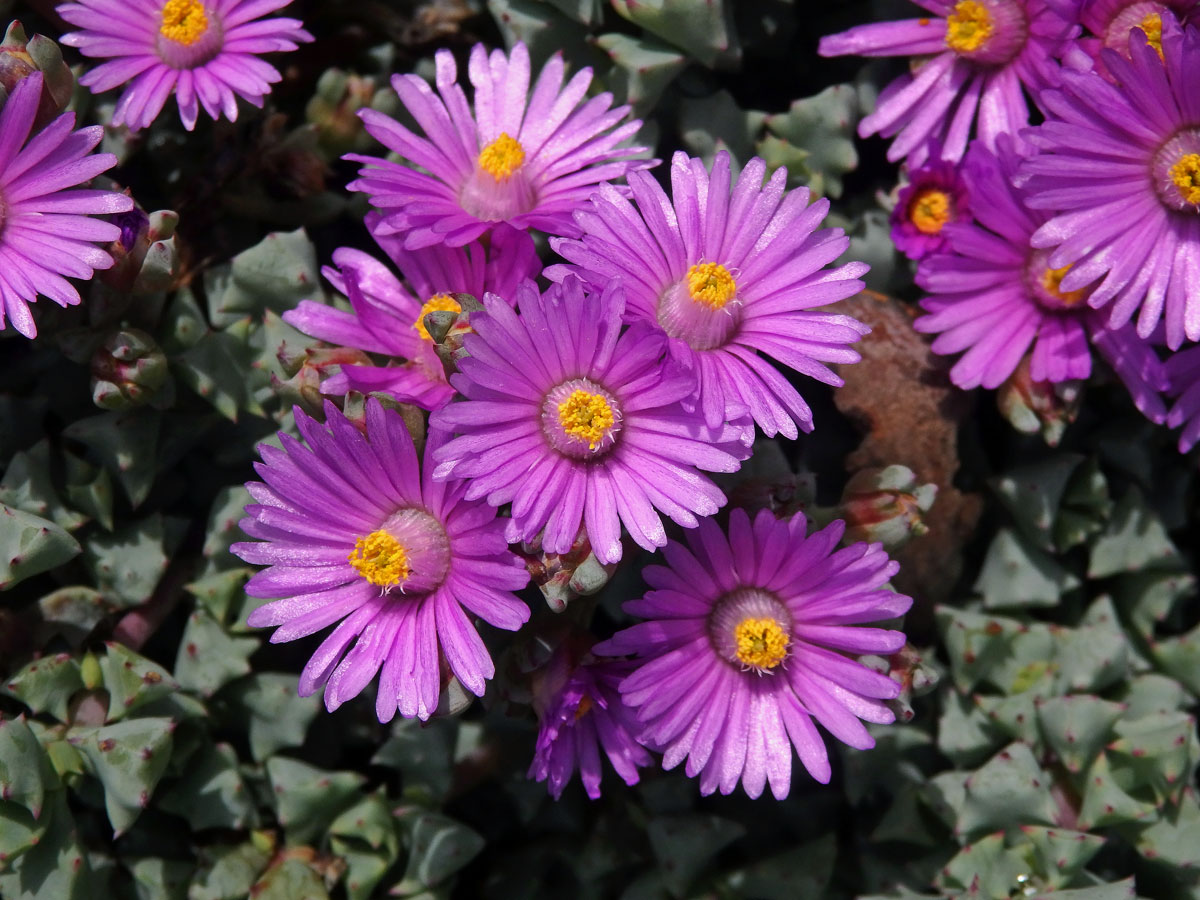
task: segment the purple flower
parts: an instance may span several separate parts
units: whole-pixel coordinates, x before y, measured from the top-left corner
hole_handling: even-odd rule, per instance
[[[1143,413],[1159,422],[1165,413],[1157,393],[1165,387],[1165,375],[1156,354],[1131,328],[1109,329],[1101,316],[1087,306],[1088,286],[1069,291],[1062,287],[1070,276],[1069,267],[1055,268],[1046,251],[1030,248],[1029,238],[1048,217],[1025,206],[1026,193],[1012,183],[1021,159],[1009,140],[1001,138],[995,155],[979,144],[972,145],[962,169],[971,197],[984,198],[974,209],[976,223],[947,226],[950,252],[923,259],[917,273],[917,284],[931,294],[920,302],[927,313],[913,324],[919,332],[939,334],[932,349],[941,354],[965,353],[951,370],[951,381],[963,388],[996,388],[1010,376],[1032,345],[1030,374],[1034,381],[1058,382],[1089,377],[1092,368],[1089,340],[1124,381]]]
[[[193,130],[201,105],[212,119],[218,119],[222,112],[231,122],[237,118],[237,96],[261,107],[271,84],[281,79],[278,70],[258,58],[259,54],[296,49],[297,43],[313,40],[299,20],[288,18],[261,19],[264,15],[288,5],[290,0],[79,0],[57,6],[59,16],[83,30],[64,34],[60,40],[89,57],[110,59],[86,73],[79,82],[97,93],[128,84],[115,108],[112,122],[136,130],[150,126],[174,91],[184,127]]]
[[[255,466],[264,481],[246,484],[256,503],[248,506],[240,528],[258,541],[233,544],[232,551],[247,562],[270,566],[249,579],[245,591],[254,598],[282,598],[256,609],[247,620],[254,627],[277,626],[271,642],[295,641],[341,620],[304,668],[298,683],[304,697],[325,686],[325,704],[331,711],[357,694],[380,673],[376,710],[380,721],[389,721],[396,712],[426,720],[438,706],[442,662],[467,689],[480,696],[495,667],[467,612],[503,629],[516,630],[528,619],[529,608],[511,593],[527,584],[528,574],[503,537],[503,524],[486,505],[464,499],[463,482],[432,482],[430,456],[438,448],[439,435],[430,434],[421,471],[411,438],[400,417],[371,399],[366,408],[366,438],[329,402],[324,426],[295,408],[295,421],[308,446],[285,433],[278,435],[283,448],[259,445],[264,462]]]
[[[969,219],[969,197],[966,185],[954,163],[936,157],[923,166],[908,173],[908,183],[899,191],[897,203],[890,217],[892,239],[898,249],[912,260],[920,260],[945,248],[947,242],[944,229],[948,224]]]
[[[539,781],[546,781],[553,798],[558,799],[577,769],[587,795],[593,800],[599,798],[602,774],[601,749],[627,786],[639,782],[638,768],[650,765],[653,758],[635,739],[640,728],[631,709],[623,703],[617,685],[634,668],[630,662],[618,660],[590,661],[571,668],[564,652],[554,656],[535,684],[534,693],[540,724],[535,753],[527,777]]]
[[[1030,207],[1052,214],[1031,237],[1034,247],[1052,249],[1048,260],[1053,268],[1072,266],[1061,285],[1069,293],[1098,282],[1087,300],[1092,307],[1110,306],[1110,323],[1116,327],[1129,321],[1139,306],[1137,332],[1146,338],[1163,317],[1167,343],[1173,350],[1186,340],[1200,340],[1200,192],[1200,36],[1196,29],[1183,30],[1171,16],[1162,16],[1162,60],[1139,28],[1129,36],[1129,60],[1112,50],[1102,50],[1104,61],[1119,83],[1111,84],[1093,71],[1063,70],[1061,88],[1043,94],[1048,121],[1027,133],[1028,139],[1040,152],[1021,165]]]
[[[104,135],[99,125],[74,131],[75,113],[62,114],[29,140],[42,91],[42,74],[36,71],[20,81],[0,111],[0,331],[8,320],[19,333],[32,339],[38,333],[28,306],[41,294],[63,307],[81,303],[77,289],[63,276],[90,280],[94,270],[112,267],[113,258],[93,242],[113,242],[121,236],[121,227],[88,216],[129,212],[133,207],[132,198],[112,191],[74,189],[117,163],[113,153],[90,153]]]
[[[414,75],[394,76],[392,85],[427,137],[420,137],[383,113],[368,109],[359,112],[369,133],[406,161],[402,165],[376,157],[350,154],[346,158],[367,164],[349,188],[367,192],[373,205],[384,212],[381,233],[404,233],[406,246],[416,248],[443,242],[455,247],[473,241],[501,221],[520,229],[534,228],[554,234],[575,233],[570,213],[602,182],[619,179],[630,170],[651,164],[627,159],[646,148],[618,146],[636,134],[641,121],[622,123],[630,107],[610,108],[611,94],[603,93],[584,101],[592,76],[591,68],[582,69],[563,87],[564,63],[560,54],[547,61],[530,93],[530,61],[526,45],[517,43],[510,56],[475,45],[467,71],[475,92],[473,109],[457,79],[455,59],[447,49],[436,53],[436,86],[440,99],[434,96],[424,79]]]
[[[1081,39],[1077,42],[1095,62],[1097,71],[1112,81],[1113,77],[1101,58],[1100,51],[1105,48],[1111,49],[1127,57],[1131,30],[1137,28],[1142,29],[1148,43],[1161,51],[1162,18],[1164,14],[1184,21],[1200,12],[1200,0],[1085,0],[1074,4],[1078,8],[1075,14],[1092,35]]]
[[[893,162],[907,157],[911,166],[923,164],[930,139],[941,142],[947,159],[957,162],[963,155],[974,123],[980,140],[993,149],[998,134],[1015,134],[1029,122],[1029,113],[1023,90],[1035,95],[1055,80],[1056,59],[1078,29],[1044,0],[913,0],[935,16],[866,25],[820,39],[819,52],[822,56],[857,55],[874,57],[901,56],[915,57],[914,71],[893,81],[880,94],[875,111],[859,123],[859,135],[897,136],[887,154]]]
[[[433,413],[430,426],[459,434],[436,452],[436,478],[468,478],[467,499],[485,497],[491,505],[513,504],[506,534],[510,542],[533,539],[543,528],[542,547],[548,553],[566,554],[575,542],[582,521],[596,557],[604,564],[620,560],[622,523],[639,546],[651,550],[667,543],[659,511],[684,527],[695,528],[698,517],[712,515],[726,500],[721,490],[697,470],[733,472],[748,454],[745,423],[706,425],[680,405],[695,389],[692,374],[666,357],[666,341],[660,333],[638,324],[621,335],[622,296],[619,285],[611,283],[600,296],[586,296],[579,280],[571,277],[542,296],[530,281],[517,290],[520,317],[496,295],[484,295],[485,312],[471,315],[472,333],[463,338],[467,353],[450,383],[466,398]]]
[[[1172,428],[1184,426],[1177,445],[1181,453],[1188,452],[1200,439],[1200,347],[1194,346],[1177,352],[1167,361],[1166,366],[1169,383],[1168,392],[1177,399],[1166,419],[1167,425]]]
[[[650,174],[636,171],[628,177],[636,207],[612,186],[603,185],[591,204],[575,215],[584,233],[582,240],[551,241],[557,252],[576,265],[551,267],[545,273],[554,280],[576,271],[597,291],[616,278],[624,283],[628,320],[650,322],[670,336],[670,353],[696,374],[699,406],[705,423],[713,428],[748,411],[767,435],[797,436],[797,428],[812,431],[812,411],[787,379],[763,357],[771,357],[798,372],[828,384],[843,384],[824,362],[855,363],[860,356],[847,346],[870,329],[849,316],[810,311],[858,293],[867,265],[857,262],[826,269],[850,244],[840,229],[817,229],[830,207],[824,198],[808,206],[809,192],[802,188],[785,195],[786,170],[778,169],[764,188],[764,161],[752,158],[731,190],[730,156],[723,151],[716,156],[710,176],[700,161],[677,152],[671,166],[673,203]]]
[[[323,389],[332,394],[381,391],[427,410],[441,408],[455,395],[423,321],[425,315],[434,310],[462,311],[452,294],[467,293],[479,298],[488,290],[512,302],[517,283],[536,274],[541,265],[528,235],[502,225],[493,231],[487,251],[478,243],[459,248],[436,246],[413,251],[405,250],[399,241],[383,237],[380,242],[413,289],[406,288],[385,265],[356,248],[339,248],[332,256],[337,268],[325,267],[322,272],[335,288],[349,298],[354,312],[348,312],[314,301],[302,301],[297,308],[284,314],[284,320],[307,335],[341,346],[392,356],[405,361],[403,365],[383,367],[343,365],[340,373],[325,381]]]
[[[765,509],[752,521],[743,509],[731,512],[728,537],[709,519],[687,535],[687,545],[671,541],[663,552],[668,566],[649,566],[643,573],[653,591],[624,605],[626,611],[647,621],[634,625],[594,648],[597,653],[638,656],[639,667],[621,683],[620,691],[643,725],[642,742],[664,753],[663,766],[669,770],[685,759],[688,777],[700,776],[701,793],[730,793],[740,780],[748,796],[758,797],[768,781],[776,799],[789,792],[793,746],[810,775],[824,784],[830,780],[830,765],[824,743],[813,724],[813,717],[841,741],[860,750],[874,746],[874,740],[858,719],[889,724],[895,717],[884,701],[899,696],[901,684],[860,664],[852,655],[893,653],[905,643],[903,633],[859,625],[897,617],[909,609],[912,600],[883,587],[898,568],[877,544],[860,543],[834,551],[845,529],[840,520],[806,538],[803,514],[781,521]]]

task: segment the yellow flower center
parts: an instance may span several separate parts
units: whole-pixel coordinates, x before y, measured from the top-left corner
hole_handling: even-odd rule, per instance
[[[762,670],[774,669],[785,659],[790,638],[781,625],[773,618],[745,618],[735,627],[734,636],[736,643],[736,658],[746,666]]]
[[[1087,289],[1078,289],[1074,291],[1066,292],[1061,291],[1061,282],[1071,268],[1071,264],[1057,269],[1046,268],[1041,279],[1043,288],[1051,295],[1068,307],[1076,305],[1086,300],[1088,293]]]
[[[1200,205],[1200,153],[1188,153],[1180,158],[1169,170],[1169,175],[1186,203]]]
[[[693,301],[702,303],[713,309],[722,309],[734,296],[737,289],[736,282],[732,275],[723,265],[707,262],[693,265],[686,274],[689,294]]]
[[[446,311],[456,313],[462,312],[460,304],[447,293],[437,293],[430,297],[422,306],[418,316],[413,326],[419,334],[422,339],[433,341],[424,323],[424,319],[427,314],[436,311]]]
[[[921,192],[909,205],[909,219],[921,233],[928,235],[938,234],[951,217],[951,203],[948,194],[940,190],[932,189]]]
[[[603,396],[576,388],[569,397],[558,405],[558,413],[561,426],[567,435],[588,443],[590,449],[594,450],[609,433],[615,422],[614,414],[611,406]]]
[[[1154,12],[1147,15],[1141,20],[1140,25],[1141,30],[1145,33],[1148,45],[1153,46],[1160,58],[1163,58],[1162,39],[1162,25],[1161,14]]]
[[[977,50],[986,42],[993,32],[994,28],[991,16],[983,4],[975,0],[959,0],[946,20],[946,46],[957,52],[971,52]]]
[[[400,584],[409,577],[411,570],[408,560],[408,553],[402,544],[387,531],[377,530],[366,536],[357,538],[354,550],[350,553],[348,560],[361,576],[374,585],[387,588]]]
[[[485,147],[479,154],[478,161],[480,168],[491,175],[497,183],[508,180],[523,163],[525,159],[525,153],[520,143],[503,131],[499,137]]]
[[[162,8],[160,34],[165,38],[185,46],[192,46],[208,31],[209,23],[204,7],[198,0],[168,0]]]

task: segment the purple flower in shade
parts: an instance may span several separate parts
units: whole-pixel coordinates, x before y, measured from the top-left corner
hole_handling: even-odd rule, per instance
[[[321,271],[336,289],[350,298],[352,313],[307,300],[284,315],[284,320],[304,333],[323,341],[406,360],[402,365],[384,367],[343,365],[339,374],[327,379],[322,389],[332,394],[381,391],[429,410],[440,408],[455,396],[422,318],[434,310],[461,311],[452,294],[463,292],[481,298],[486,290],[512,301],[518,282],[536,275],[540,265],[530,236],[503,225],[491,232],[488,250],[478,243],[455,249],[443,245],[409,251],[394,239],[381,238],[381,243],[413,289],[407,289],[384,264],[356,248],[340,248],[332,256],[337,268],[326,267]]]
[[[1165,362],[1169,382],[1168,391],[1176,400],[1166,419],[1167,425],[1172,428],[1184,426],[1178,444],[1180,453],[1188,452],[1200,439],[1200,347],[1194,346],[1176,352]]]
[[[408,163],[399,164],[376,157],[351,154],[345,158],[367,164],[349,189],[367,192],[373,205],[384,212],[380,233],[403,233],[409,249],[443,242],[455,247],[473,241],[501,221],[520,229],[534,228],[554,234],[574,234],[571,214],[601,182],[619,179],[630,170],[652,164],[627,158],[647,148],[618,146],[637,133],[641,121],[622,122],[630,107],[610,108],[612,94],[604,93],[583,101],[592,77],[591,68],[582,69],[563,87],[564,61],[556,54],[546,63],[530,93],[530,61],[526,45],[517,43],[510,55],[474,46],[467,71],[475,92],[473,110],[459,84],[454,56],[446,49],[436,53],[436,86],[440,99],[434,96],[425,80],[415,75],[395,75],[392,85],[427,137],[421,138],[378,110],[360,111],[367,131]]]
[[[685,759],[688,777],[700,776],[701,793],[729,793],[741,782],[748,796],[758,797],[769,780],[773,796],[782,799],[789,792],[793,746],[810,775],[826,784],[831,768],[824,743],[812,721],[813,717],[841,741],[860,750],[874,746],[874,740],[858,719],[889,724],[895,717],[884,701],[899,696],[902,685],[862,665],[851,655],[892,653],[905,644],[903,633],[859,625],[897,617],[909,609],[912,600],[883,586],[898,569],[878,544],[859,543],[834,551],[845,529],[840,520],[806,538],[803,514],[781,521],[765,509],[752,521],[744,509],[731,512],[728,538],[711,519],[687,535],[687,545],[671,541],[663,552],[668,566],[648,566],[643,574],[652,591],[623,605],[626,611],[647,621],[634,625],[593,649],[609,655],[636,654],[639,667],[620,684],[623,700],[636,709],[643,743],[664,753],[663,766],[669,770]]]
[[[1087,301],[1093,307],[1110,306],[1110,322],[1114,327],[1128,322],[1140,305],[1137,330],[1145,338],[1163,318],[1167,343],[1174,350],[1184,341],[1200,338],[1200,151],[1200,31],[1182,29],[1171,16],[1162,16],[1162,60],[1138,28],[1129,37],[1129,60],[1109,49],[1100,52],[1119,84],[1113,85],[1093,71],[1063,70],[1061,89],[1043,93],[1048,121],[1025,134],[1039,153],[1024,162],[1020,169],[1029,207],[1051,214],[1032,236],[1033,246],[1052,250],[1048,259],[1052,268],[1072,267],[1061,283],[1063,291],[1072,292],[1097,282]]]
[[[512,593],[527,584],[528,574],[503,537],[503,524],[486,505],[464,499],[465,484],[432,482],[430,456],[438,447],[439,435],[430,434],[421,471],[415,449],[401,418],[372,399],[366,406],[366,437],[329,402],[324,426],[295,408],[295,421],[308,446],[282,432],[279,437],[283,449],[261,444],[262,463],[255,466],[264,481],[246,484],[256,503],[248,506],[240,528],[258,541],[233,544],[232,551],[247,562],[270,566],[249,579],[245,591],[254,598],[281,598],[256,609],[247,620],[254,627],[277,626],[271,642],[294,641],[342,620],[316,651],[300,676],[299,692],[304,697],[325,686],[325,704],[331,711],[360,692],[377,673],[381,674],[375,707],[380,721],[389,721],[396,712],[426,720],[438,706],[442,663],[469,691],[481,696],[495,666],[466,612],[503,629],[516,630],[528,619],[529,608]]]
[[[895,162],[907,157],[910,165],[922,165],[931,139],[942,143],[947,160],[956,161],[963,157],[973,123],[981,140],[991,149],[1000,133],[1016,133],[1029,123],[1029,112],[1023,90],[1035,95],[1056,80],[1057,59],[1079,29],[1045,0],[913,0],[935,16],[855,27],[843,33],[822,38],[818,50],[822,56],[857,55],[873,57],[906,56],[921,58],[914,71],[895,80],[881,92],[874,112],[859,122],[860,137],[878,133],[886,137],[896,136],[887,157]]]
[[[1157,49],[1161,50],[1162,18],[1164,14],[1185,21],[1200,13],[1200,0],[1084,0],[1071,3],[1067,0],[1057,0],[1076,6],[1078,20],[1090,31],[1090,36],[1082,38],[1077,42],[1095,62],[1097,71],[1110,80],[1114,79],[1101,58],[1100,49],[1109,48],[1127,57],[1131,30],[1139,27],[1146,36],[1147,41]]]
[[[41,96],[43,75],[38,71],[19,81],[0,111],[0,331],[8,320],[17,332],[29,338],[36,336],[36,326],[28,306],[41,294],[63,307],[80,304],[80,294],[63,276],[89,280],[94,270],[112,267],[113,257],[92,242],[112,242],[122,235],[118,226],[88,216],[128,212],[133,208],[132,198],[112,191],[74,189],[117,163],[113,153],[90,153],[103,137],[103,128],[96,126],[73,131],[75,113],[63,113],[28,141]]]
[[[912,260],[918,260],[944,249],[946,245],[945,226],[951,223],[969,219],[969,199],[966,186],[954,163],[936,157],[923,166],[908,173],[908,183],[899,191],[897,203],[890,217],[892,239],[898,249]]]
[[[916,283],[931,294],[920,302],[927,313],[913,324],[919,332],[938,334],[932,350],[943,355],[967,351],[951,370],[951,381],[963,388],[996,388],[1011,375],[1032,345],[1030,373],[1033,381],[1058,382],[1089,377],[1092,365],[1089,340],[1123,380],[1141,411],[1157,422],[1166,414],[1158,394],[1165,386],[1165,374],[1155,352],[1129,327],[1110,329],[1102,316],[1087,306],[1088,287],[1067,291],[1061,286],[1069,274],[1069,267],[1055,268],[1045,250],[1031,249],[1028,239],[1048,217],[1025,207],[1026,193],[1012,182],[1021,159],[1008,139],[1001,138],[995,155],[979,144],[973,145],[963,165],[963,176],[975,203],[975,223],[946,226],[950,252],[928,257],[920,263]]]
[[[721,490],[697,470],[733,472],[748,455],[749,430],[744,422],[705,425],[680,405],[695,389],[692,374],[666,357],[666,339],[641,323],[621,334],[622,295],[619,284],[610,283],[601,296],[586,295],[579,279],[570,278],[541,295],[530,281],[516,291],[520,317],[502,299],[490,294],[484,297],[485,312],[471,315],[472,333],[463,338],[467,353],[450,383],[466,398],[433,413],[430,426],[459,434],[437,451],[435,478],[468,478],[467,499],[484,497],[494,506],[513,503],[506,534],[509,542],[533,539],[543,528],[542,547],[548,553],[564,554],[573,546],[582,522],[596,557],[603,563],[617,562],[622,556],[622,523],[639,546],[651,550],[667,543],[660,511],[684,527],[696,527],[698,517],[712,515],[726,500]]]
[[[69,23],[84,30],[63,34],[61,43],[77,48],[84,56],[109,59],[79,79],[96,94],[128,83],[114,110],[112,122],[135,130],[149,127],[174,91],[184,127],[193,130],[201,105],[211,118],[218,119],[222,112],[231,121],[236,120],[238,95],[258,107],[281,76],[275,68],[258,58],[259,54],[296,49],[298,43],[313,40],[299,20],[288,18],[261,19],[264,15],[288,5],[291,0],[80,0],[59,5],[56,11]]]
[[[840,229],[817,229],[830,207],[824,198],[808,206],[809,192],[802,188],[785,195],[786,170],[780,168],[763,187],[765,164],[756,157],[745,167],[731,192],[730,157],[725,152],[717,153],[710,176],[700,161],[678,152],[671,162],[672,203],[650,173],[630,173],[629,182],[636,206],[607,184],[575,218],[584,232],[582,240],[553,240],[554,248],[575,266],[553,266],[545,273],[554,280],[576,271],[597,291],[616,278],[624,283],[628,320],[652,322],[670,337],[670,353],[695,373],[699,406],[705,423],[712,428],[747,411],[767,435],[797,436],[797,428],[812,431],[812,412],[793,386],[763,356],[771,357],[802,374],[835,386],[843,383],[824,363],[855,363],[860,356],[848,346],[870,330],[852,317],[810,311],[860,292],[867,265],[855,261],[834,269],[824,269],[848,248],[849,242]]]
[[[564,652],[558,652],[535,682],[534,696],[540,724],[535,753],[527,777],[546,782],[553,797],[557,800],[578,768],[586,794],[593,800],[599,798],[602,774],[601,749],[628,786],[639,781],[638,768],[650,765],[653,759],[635,738],[640,729],[632,710],[623,703],[618,687],[621,680],[633,670],[635,664],[621,660],[590,661],[571,667]]]

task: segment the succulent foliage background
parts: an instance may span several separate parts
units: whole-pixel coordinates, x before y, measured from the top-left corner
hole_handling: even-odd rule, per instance
[[[1179,456],[1170,433],[1147,423],[1104,369],[1072,397],[1032,396],[1018,378],[993,399],[958,392],[911,327],[912,267],[893,249],[880,199],[896,182],[881,140],[858,141],[854,127],[903,62],[817,57],[819,36],[904,14],[904,4],[873,0],[492,0],[488,1],[298,0],[288,9],[317,39],[276,62],[284,76],[261,112],[243,104],[237,123],[201,119],[189,134],[171,109],[144,133],[109,127],[102,148],[120,159],[108,176],[138,198],[123,259],[87,285],[82,306],[36,305],[37,340],[0,331],[0,896],[8,900],[456,897],[700,898],[927,897],[1200,898],[1200,801],[1197,796],[1200,606],[1196,599],[1197,512],[1194,456]],[[432,75],[433,50],[508,45],[527,42],[536,66],[555,52],[598,71],[594,87],[632,104],[658,159],[679,148],[708,159],[725,148],[742,164],[755,155],[833,202],[833,217],[854,236],[848,256],[873,266],[852,313],[873,327],[840,390],[804,385],[819,427],[796,442],[761,440],[752,462],[722,484],[735,505],[849,518],[860,539],[885,539],[902,568],[895,585],[917,601],[905,624],[911,647],[877,665],[905,682],[897,725],[874,729],[879,746],[866,753],[835,745],[833,783],[820,786],[798,770],[788,799],[701,796],[683,772],[647,769],[633,789],[606,775],[602,799],[589,801],[576,780],[557,803],[526,775],[536,736],[530,680],[571,626],[606,636],[627,623],[620,602],[640,593],[645,554],[630,543],[617,571],[531,551],[530,624],[515,637],[484,628],[498,672],[483,701],[446,692],[444,716],[379,724],[371,690],[332,713],[296,692],[296,676],[318,639],[276,646],[244,622],[256,604],[241,589],[252,570],[232,555],[257,443],[291,428],[294,403],[319,416],[321,372],[354,358],[304,337],[280,318],[304,299],[333,298],[319,270],[337,246],[371,247],[346,152],[379,152],[353,113],[364,106],[402,115],[386,80],[393,71]],[[49,2],[0,2],[0,17],[21,20],[0,48],[0,82],[31,63],[64,84],[54,40],[65,28]],[[83,122],[108,121],[113,100],[76,89],[71,102]]]

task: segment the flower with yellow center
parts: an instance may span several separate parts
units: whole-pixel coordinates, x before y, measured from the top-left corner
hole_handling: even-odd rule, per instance
[[[583,442],[587,442],[590,450],[595,450],[610,432],[615,422],[614,412],[611,406],[603,396],[580,389],[576,389],[562,402],[558,405],[558,415],[562,429],[569,436]]]
[[[481,150],[478,157],[479,167],[492,176],[497,183],[506,181],[524,164],[525,154],[520,143],[504,131],[497,138]]]
[[[387,590],[406,581],[411,573],[407,550],[393,535],[383,530],[377,530],[364,537],[357,538],[354,550],[348,555],[348,560],[358,573],[370,583]]]
[[[1067,292],[1061,291],[1061,282],[1071,268],[1071,264],[1057,269],[1047,267],[1044,271],[1041,278],[1042,287],[1053,297],[1066,306],[1071,307],[1083,302],[1087,297],[1089,292],[1085,287],[1074,291]]]
[[[960,53],[969,53],[980,49],[993,33],[994,27],[990,13],[983,4],[977,0],[959,0],[946,20],[946,44],[950,49]]]
[[[1154,12],[1145,16],[1138,25],[1146,36],[1147,43],[1155,49],[1161,59],[1163,58],[1162,39],[1162,22],[1160,13]]]
[[[168,0],[162,8],[160,34],[165,38],[185,46],[191,46],[203,37],[208,30],[209,22],[204,6],[197,0]]]
[[[1184,201],[1189,204],[1200,205],[1200,153],[1188,153],[1181,157],[1169,170],[1169,175]]]
[[[429,333],[424,323],[424,318],[428,313],[436,311],[446,311],[456,313],[461,312],[461,306],[453,297],[446,293],[438,293],[431,296],[422,306],[418,316],[413,324],[413,326],[422,339],[432,341],[432,337]]]
[[[754,618],[748,617],[739,622],[733,631],[736,644],[735,656],[744,666],[762,671],[772,669],[781,664],[786,657],[789,637],[781,625],[773,618]]]
[[[931,189],[920,193],[909,205],[909,219],[921,234],[934,235],[939,233],[951,217],[951,202],[948,194],[943,190]]]
[[[736,294],[737,286],[733,275],[721,264],[707,262],[694,265],[687,272],[687,282],[689,294],[692,300],[705,305],[715,310],[723,308]]]

